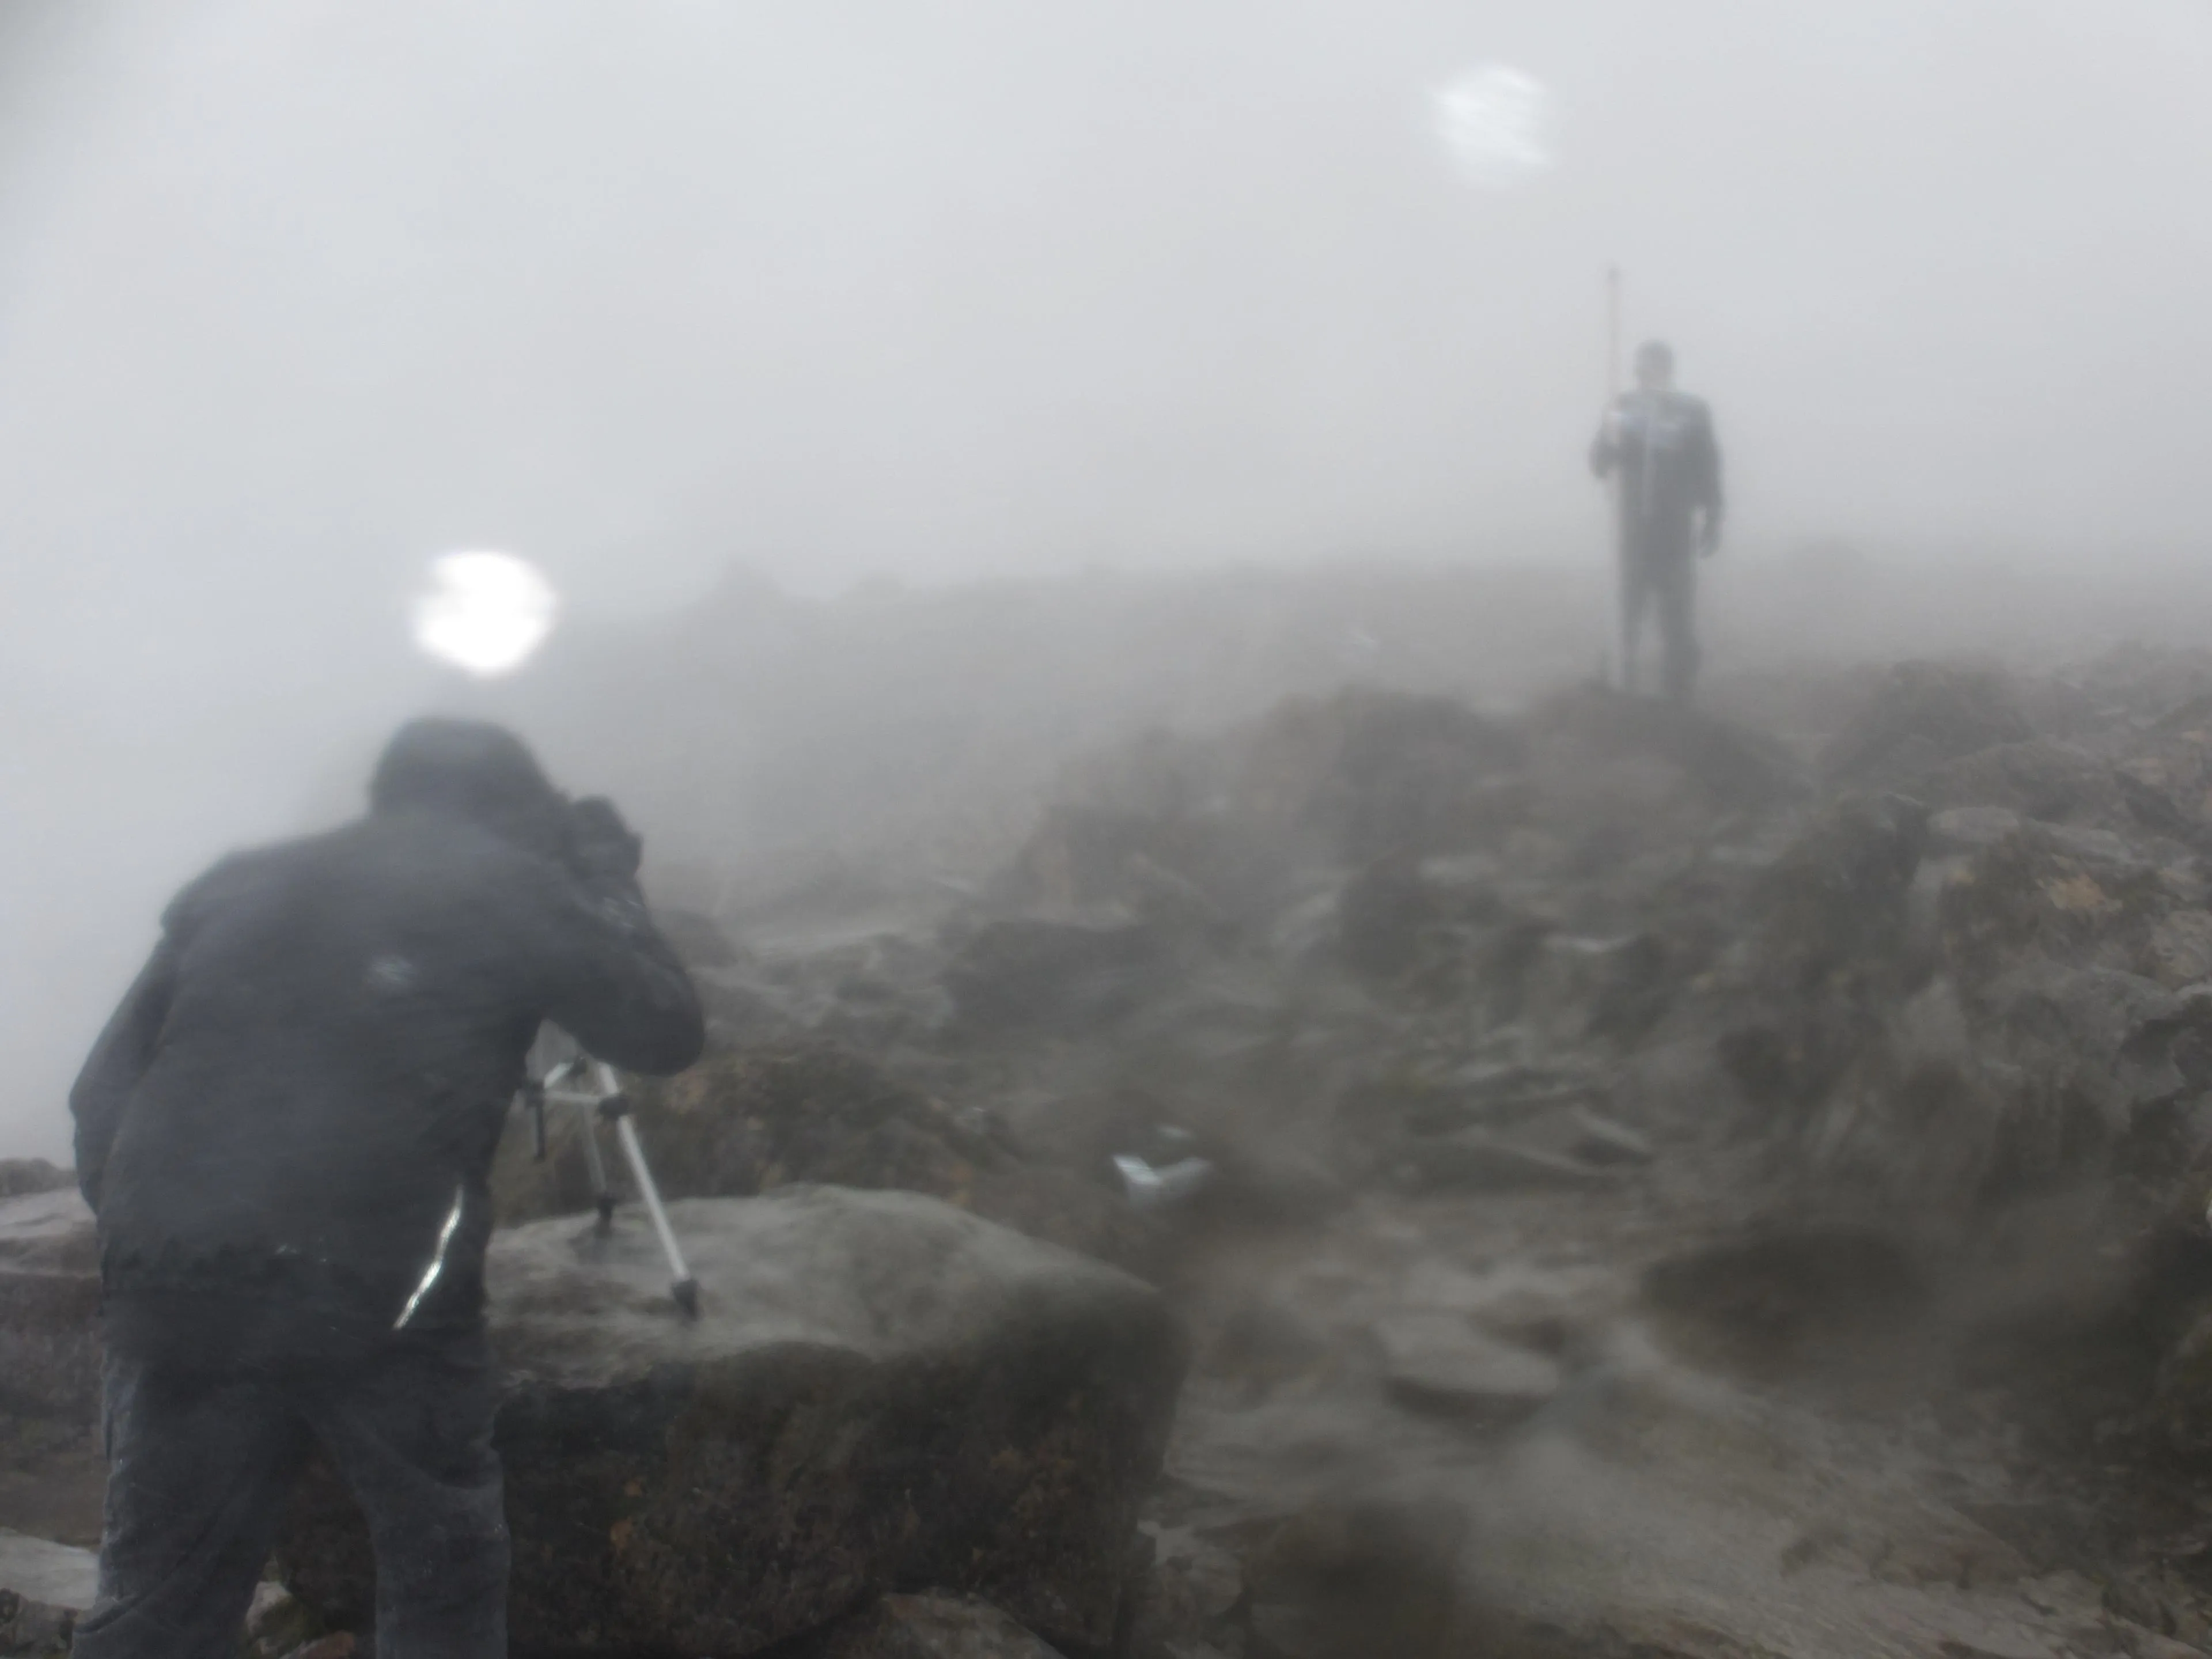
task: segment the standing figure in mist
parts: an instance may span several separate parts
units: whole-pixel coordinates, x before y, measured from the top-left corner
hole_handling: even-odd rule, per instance
[[[185,889],[167,910],[161,942],[105,1030],[71,1093],[80,1182],[99,1218],[108,1473],[98,1601],[75,1632],[77,1659],[231,1659],[297,1474],[318,1442],[366,1512],[377,1559],[375,1645],[380,1659],[502,1659],[508,1558],[483,1308],[491,1160],[540,1021],[557,1022],[592,1054],[631,1071],[672,1074],[693,1062],[703,1045],[702,1012],[685,969],[650,921],[635,879],[641,847],[609,802],[560,796],[519,738],[489,724],[421,720],[401,729],[374,769],[367,816],[333,832],[229,856]]]
[[[1631,691],[1639,690],[1638,654],[1645,616],[1656,603],[1663,654],[1662,689],[1671,701],[1687,702],[1700,661],[1694,617],[1697,558],[1717,550],[1723,516],[1720,458],[1710,412],[1704,401],[1674,390],[1672,348],[1656,340],[1639,346],[1635,357],[1636,389],[1614,399],[1589,453],[1592,470],[1601,478],[1617,476],[1623,683]]]

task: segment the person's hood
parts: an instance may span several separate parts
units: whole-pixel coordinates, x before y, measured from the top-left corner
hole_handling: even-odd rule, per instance
[[[407,723],[392,738],[374,770],[368,787],[371,812],[428,811],[452,815],[493,830],[506,838],[549,852],[558,849],[567,802],[547,778],[527,746],[514,733],[488,722],[424,717]]]

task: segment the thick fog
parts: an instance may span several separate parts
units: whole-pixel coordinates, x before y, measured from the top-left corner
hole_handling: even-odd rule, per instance
[[[1523,3],[878,4],[742,6],[708,0],[9,1],[0,10],[0,694],[8,759],[0,884],[0,1056],[19,1081],[0,1108],[6,1150],[59,1152],[66,1079],[179,883],[216,852],[343,812],[376,731],[455,690],[410,653],[404,607],[432,554],[483,544],[526,553],[561,586],[571,636],[684,605],[737,566],[802,597],[888,577],[907,584],[1352,561],[1600,568],[1607,529],[1583,456],[1607,384],[1603,271],[1621,266],[1625,337],[1665,335],[1719,422],[1742,566],[1840,539],[1889,564],[2150,572],[2206,551],[2207,297],[2212,295],[2212,13],[2196,0],[1879,0],[1845,8],[1741,0]],[[1510,64],[1549,89],[1544,161],[1507,181],[1471,177],[1437,140],[1437,93],[1481,64]]]

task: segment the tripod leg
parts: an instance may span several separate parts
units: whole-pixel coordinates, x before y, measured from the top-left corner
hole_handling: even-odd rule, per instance
[[[698,1287],[687,1266],[672,1228],[631,1117],[626,1114],[616,1118],[616,1133],[668,1263],[672,1277],[672,1292],[681,1310],[695,1318],[698,1310]]]
[[[597,1110],[590,1102],[578,1099],[579,1127],[601,1232],[611,1231],[615,1202],[597,1134]]]

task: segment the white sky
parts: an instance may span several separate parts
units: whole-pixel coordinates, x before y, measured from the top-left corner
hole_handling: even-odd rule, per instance
[[[1601,381],[1599,271],[1625,264],[1632,332],[1664,331],[1721,416],[1746,536],[2092,546],[2198,538],[2212,244],[2212,9],[2197,0],[1873,0],[1869,3],[1183,0],[1043,7],[1022,0],[736,5],[725,0],[14,1],[0,213],[0,531],[18,620],[198,604],[221,617],[242,587],[348,611],[444,544],[520,545],[587,591],[665,597],[733,556],[811,589],[879,568],[915,576],[1409,547],[1480,557],[1577,556],[1593,520],[1577,456]],[[1427,125],[1432,89],[1486,59],[1519,64],[1555,89],[1561,163],[1516,193],[1483,194],[1443,162]]]

